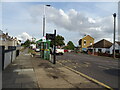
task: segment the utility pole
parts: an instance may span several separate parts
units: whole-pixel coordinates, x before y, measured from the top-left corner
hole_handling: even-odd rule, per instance
[[[53,64],[56,64],[56,30],[54,30],[54,53],[53,60]]]
[[[113,41],[114,39],[113,44],[113,58],[115,58],[115,35],[116,23],[116,13],[113,14],[114,20],[114,32]]]

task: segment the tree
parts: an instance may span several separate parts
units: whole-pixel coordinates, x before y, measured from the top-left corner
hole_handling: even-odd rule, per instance
[[[31,43],[31,42],[28,38],[22,45],[25,47],[29,47]]]
[[[66,44],[68,45],[63,48],[65,49],[74,50],[75,47],[72,41],[70,41]]]
[[[56,38],[56,46],[61,46],[65,45],[64,41],[64,37],[63,36],[57,35]],[[51,40],[51,42],[50,46],[53,47],[54,43],[54,40]]]

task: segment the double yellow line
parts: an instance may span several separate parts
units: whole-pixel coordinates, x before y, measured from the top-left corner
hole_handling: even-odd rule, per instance
[[[56,63],[58,63],[65,67],[66,68],[78,74],[79,74],[84,77],[90,80],[90,81],[94,81],[93,82],[100,85],[101,86],[106,88],[110,90],[115,90],[109,86],[104,84],[105,83],[99,82],[99,81],[88,76],[84,74],[73,69],[67,66],[66,66],[59,62]]]

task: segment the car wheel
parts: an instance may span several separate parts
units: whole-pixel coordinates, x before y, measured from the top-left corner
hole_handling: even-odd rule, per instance
[[[60,54],[63,55],[63,53]]]

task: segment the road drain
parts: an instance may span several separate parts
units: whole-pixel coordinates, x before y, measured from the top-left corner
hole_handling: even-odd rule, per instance
[[[58,77],[56,76],[52,76],[53,79],[58,79]]]

